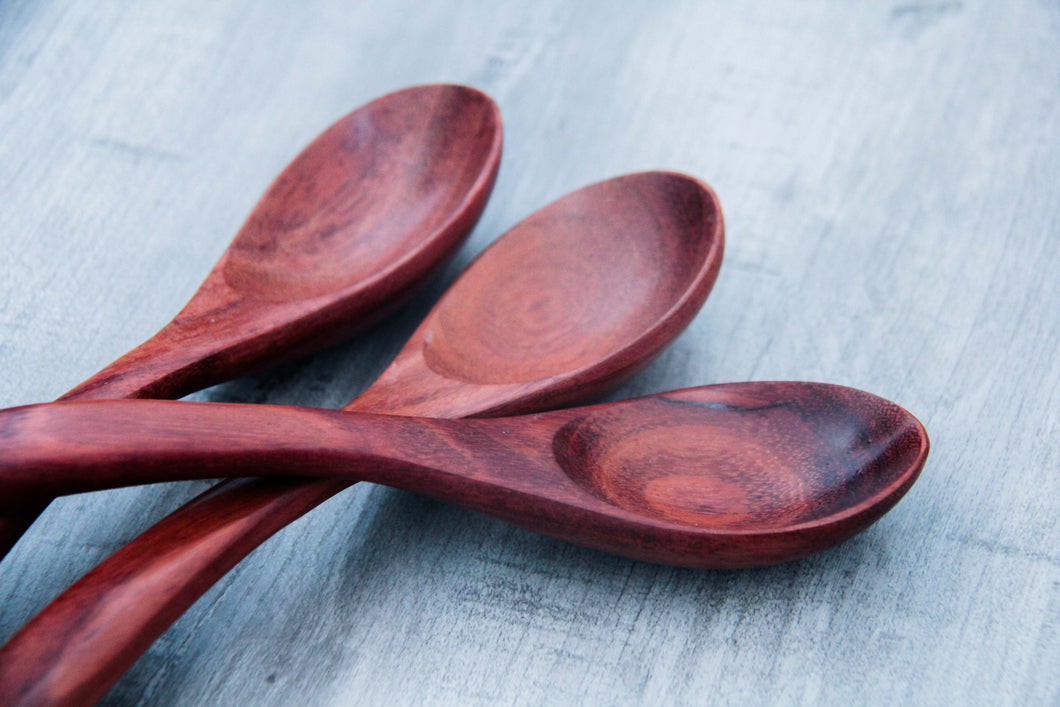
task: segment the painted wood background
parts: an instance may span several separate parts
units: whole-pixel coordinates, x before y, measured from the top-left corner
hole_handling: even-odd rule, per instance
[[[614,398],[713,382],[779,379],[820,380],[856,386],[892,399],[921,417],[933,438],[933,452],[921,481],[893,512],[863,536],[811,560],[755,571],[688,571],[627,561],[538,536],[409,494],[363,485],[339,496],[270,541],[198,603],[110,692],[106,704],[825,704],[1056,704],[1060,699],[1060,289],[1060,4],[1045,0],[938,2],[485,2],[304,2],[2,2],[0,21],[0,406],[51,400],[157,330],[190,296],[270,180],[309,139],[344,112],[389,90],[429,81],[469,82],[494,96],[506,120],[506,151],[494,197],[475,233],[447,274],[401,314],[346,346],[196,395],[197,399],[340,407],[373,380],[457,271],[498,234],[539,206],[575,187],[622,172],[663,167],[691,172],[717,188],[728,220],[727,255],[715,291],[685,336]],[[76,496],[55,504],[0,566],[0,639],[6,638],[61,588],[207,483]]]

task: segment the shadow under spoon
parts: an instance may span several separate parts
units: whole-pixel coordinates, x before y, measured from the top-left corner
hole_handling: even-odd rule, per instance
[[[878,520],[911,487],[926,459],[929,441],[921,424],[901,407],[863,391],[826,384],[787,382],[707,386],[596,406],[490,420],[439,420],[277,406],[145,401],[108,401],[44,405],[0,411],[0,491],[7,494],[70,493],[152,482],[245,475],[302,475],[351,481],[366,480],[414,491],[504,519],[525,528],[641,560],[695,567],[728,568],[770,564],[801,558],[834,545]]]
[[[643,367],[683,330],[699,310],[716,279],[723,252],[722,212],[713,191],[697,179],[676,173],[648,172],[609,179],[573,192],[526,218],[480,254],[442,297],[381,377],[346,410],[446,418],[524,413],[587,399]],[[0,649],[0,704],[80,704],[97,700],[153,641],[218,579],[269,536],[347,486],[349,482],[257,479],[225,483],[190,502],[104,561],[46,607]]]
[[[403,302],[447,260],[469,234],[487,202],[499,165],[502,137],[499,110],[489,97],[476,90],[456,85],[427,85],[387,94],[346,115],[311,142],[272,183],[196,293],[175,318],[153,337],[65,395],[60,399],[175,398],[331,344],[362,330]],[[0,515],[0,559],[6,554],[47,505],[39,500],[33,504],[1,509]]]

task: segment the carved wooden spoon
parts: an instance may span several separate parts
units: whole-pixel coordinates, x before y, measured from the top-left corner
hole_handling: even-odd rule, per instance
[[[499,110],[489,97],[475,89],[451,85],[429,85],[402,90],[379,98],[344,117],[311,142],[270,186],[205,281],[180,313],[153,337],[65,395],[63,399],[118,398],[175,398],[341,340],[370,324],[401,303],[454,252],[470,232],[487,202],[499,165],[502,137]],[[39,503],[0,514],[0,559],[45,507]]]
[[[716,279],[723,252],[723,221],[714,192],[696,179],[675,173],[649,172],[607,180],[574,192],[528,217],[483,252],[445,294],[378,381],[345,409],[438,417],[480,416],[524,413],[587,398],[644,366],[684,329],[701,306]],[[92,570],[43,610],[0,649],[0,704],[77,704],[97,700],[172,622],[218,579],[269,536],[347,486],[343,481],[256,480],[224,483],[175,512]]]
[[[100,401],[31,406],[0,412],[0,492],[14,496],[69,493],[160,481],[247,475],[304,475],[355,481],[360,479],[408,489],[492,515],[529,529],[639,559],[695,567],[745,567],[797,559],[835,544],[873,523],[909,489],[925,462],[929,445],[925,430],[910,413],[883,399],[858,390],[831,385],[793,382],[733,384],[693,388],[629,401],[495,420],[438,420],[276,406],[146,401]]]

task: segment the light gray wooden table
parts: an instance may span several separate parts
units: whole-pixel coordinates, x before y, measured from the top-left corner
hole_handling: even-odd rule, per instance
[[[496,236],[540,205],[587,182],[630,171],[668,167],[701,176],[718,190],[728,220],[727,260],[705,309],[672,348],[613,398],[723,381],[807,378],[856,386],[895,400],[924,420],[935,446],[921,481],[881,523],[841,547],[806,561],[754,571],[689,571],[633,562],[551,540],[409,494],[362,485],[337,497],[268,542],[197,604],[108,695],[107,704],[896,704],[1057,704],[1060,700],[1060,352],[1060,4],[1046,0],[939,2],[344,2],[309,2],[2,2],[0,21],[0,406],[51,400],[154,332],[188,299],[267,184],[305,142],[344,112],[392,89],[433,81],[464,82],[491,93],[506,120],[506,151],[495,194],[476,232],[442,280],[394,319],[352,342],[304,361],[200,393],[199,399],[339,407],[368,385],[459,269]],[[208,484],[199,483],[85,495],[56,502],[0,567],[0,639],[5,638],[81,573]]]

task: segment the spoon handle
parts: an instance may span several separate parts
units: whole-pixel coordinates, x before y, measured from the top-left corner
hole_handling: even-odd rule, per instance
[[[0,411],[0,495],[16,503],[35,498],[157,482],[226,477],[310,476],[353,482],[362,479],[399,485],[430,494],[441,485],[451,492],[467,476],[484,476],[491,466],[503,469],[531,461],[515,450],[529,451],[525,445],[533,440],[502,421],[424,419],[282,406],[154,401],[107,401],[41,404]],[[503,426],[505,438],[496,437]]]
[[[0,650],[0,703],[7,705],[80,705],[96,703],[169,626],[179,618],[206,591],[266,539],[348,486],[344,482],[283,479],[239,479],[218,484],[164,518],[88,572],[27,623]]]
[[[225,481],[176,510],[109,556],[46,606],[0,648],[0,705],[79,705],[97,703],[144,652],[214,584],[268,538],[350,485],[344,482],[328,480],[252,479]],[[356,400],[344,409],[371,412],[401,412],[373,408]]]
[[[148,340],[122,356],[64,395],[58,400],[119,399],[177,399],[196,391],[238,376],[253,369],[247,365],[249,357],[234,355],[229,345],[238,339],[234,336],[227,337],[215,328],[205,327],[194,328],[183,326],[177,318]]]

